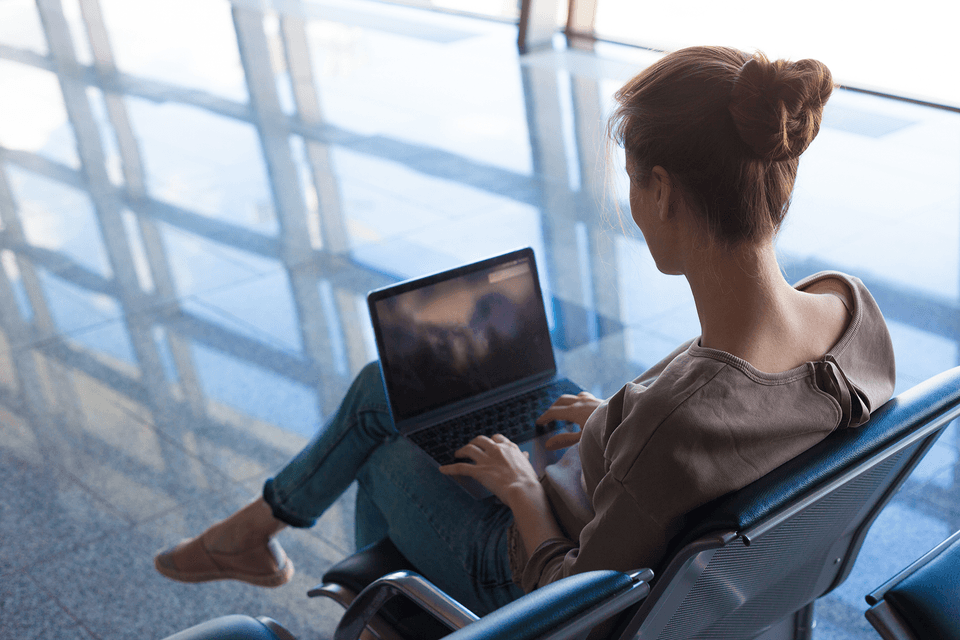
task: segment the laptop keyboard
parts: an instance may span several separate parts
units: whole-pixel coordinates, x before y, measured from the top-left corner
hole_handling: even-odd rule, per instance
[[[522,442],[554,429],[548,425],[538,426],[534,421],[563,393],[578,393],[581,389],[568,380],[560,380],[551,384],[511,398],[500,403],[437,424],[406,436],[419,446],[441,465],[454,463],[454,452],[479,435],[491,436],[500,433],[515,442]]]

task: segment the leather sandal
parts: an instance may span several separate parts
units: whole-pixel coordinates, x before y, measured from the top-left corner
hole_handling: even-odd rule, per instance
[[[158,572],[171,579],[187,583],[197,583],[221,580],[236,580],[263,587],[278,587],[288,582],[294,574],[294,567],[278,542],[270,538],[263,547],[259,545],[234,553],[221,553],[210,550],[204,542],[204,535],[180,543],[170,550],[159,553],[155,558],[155,566]]]

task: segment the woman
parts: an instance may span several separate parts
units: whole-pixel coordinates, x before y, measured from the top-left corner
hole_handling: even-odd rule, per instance
[[[879,308],[859,280],[836,272],[814,275],[794,287],[786,282],[776,262],[773,241],[787,210],[800,156],[817,134],[824,105],[834,86],[828,69],[818,61],[776,62],[728,48],[696,47],[669,54],[625,85],[616,95],[619,106],[611,121],[612,137],[626,149],[631,212],[661,272],[685,276],[693,292],[702,332],[604,403],[588,394],[561,397],[539,420],[565,419],[582,425],[578,444],[559,437],[554,446],[571,446],[562,460],[539,479],[518,447],[503,436],[478,437],[457,453],[473,462],[441,466],[441,474],[475,477],[501,500],[476,502],[430,467],[420,467],[390,421],[376,364],[361,371],[336,415],[289,465],[265,484],[263,497],[191,540],[157,556],[157,570],[171,578],[191,582],[230,578],[273,587],[289,580],[293,567],[272,536],[284,526],[309,527],[356,477],[358,546],[386,536],[430,579],[479,614],[492,610],[530,590],[573,573],[602,568],[625,570],[658,566],[685,513],[712,499],[743,486],[815,444],[836,428],[857,427],[892,394],[895,373],[891,343]]]

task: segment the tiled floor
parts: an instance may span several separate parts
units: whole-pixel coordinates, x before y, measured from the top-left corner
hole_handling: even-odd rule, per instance
[[[603,122],[616,87],[655,56],[638,50],[601,45],[594,55],[556,49],[517,57],[514,27],[364,2],[275,2],[280,13],[246,1],[5,0],[0,6],[0,474],[0,638],[159,638],[207,618],[235,611],[273,616],[302,638],[330,637],[337,607],[305,599],[305,590],[352,547],[352,500],[348,494],[311,532],[281,535],[299,570],[293,584],[269,591],[240,584],[181,585],[162,579],[152,569],[152,554],[244,503],[330,413],[354,373],[374,355],[363,297],[373,287],[523,245],[536,248],[563,371],[598,394],[609,394],[699,329],[685,282],[658,274],[639,236],[614,210],[623,184],[603,174]],[[896,349],[901,390],[960,361],[960,114],[839,90],[828,107],[825,128],[804,158],[791,216],[778,245],[791,280],[824,268],[843,269],[866,280],[889,321]],[[816,639],[875,638],[862,618],[864,594],[960,526],[960,445],[955,426],[945,435],[873,528],[850,580],[818,605]]]

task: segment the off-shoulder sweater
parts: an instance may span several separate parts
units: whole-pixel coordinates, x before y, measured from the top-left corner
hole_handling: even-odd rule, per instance
[[[514,524],[510,531],[510,560],[515,580],[526,592],[571,574],[597,569],[629,570],[658,566],[686,513],[721,495],[743,487],[807,449],[838,428],[854,428],[866,422],[872,412],[892,396],[895,380],[893,347],[880,309],[859,278],[827,271],[805,279],[795,286],[801,290],[829,277],[844,283],[851,293],[848,325],[838,342],[820,359],[781,373],[764,373],[732,354],[699,346],[699,340],[694,338],[601,404],[585,424],[579,444],[571,447],[557,464],[548,467],[541,481],[565,537],[546,540],[530,554],[525,552]]]

